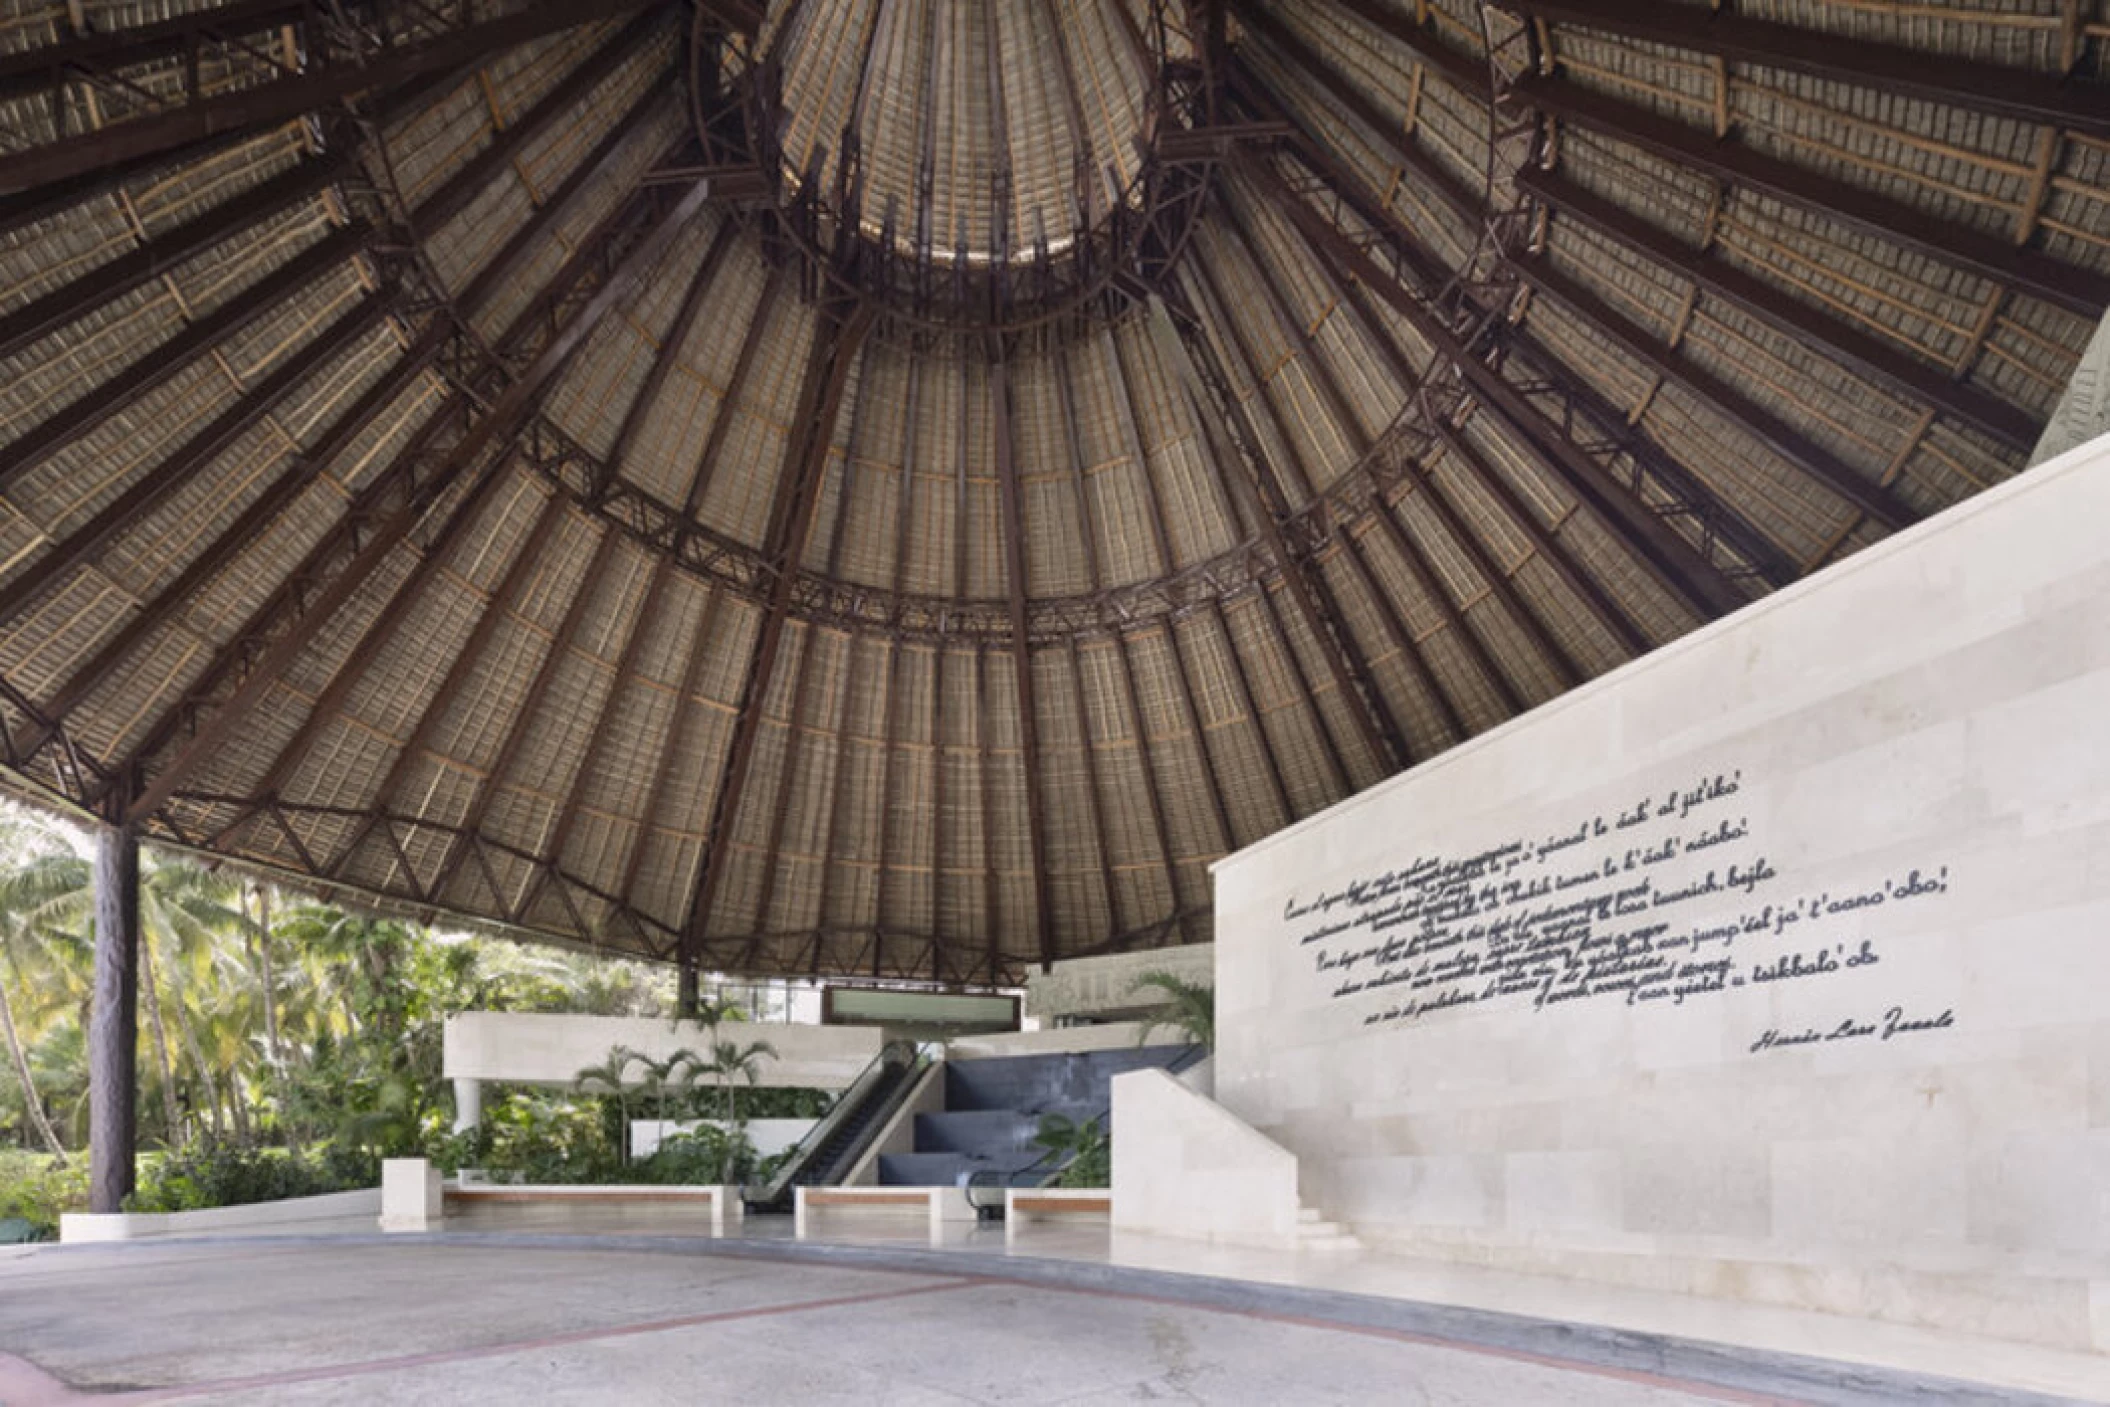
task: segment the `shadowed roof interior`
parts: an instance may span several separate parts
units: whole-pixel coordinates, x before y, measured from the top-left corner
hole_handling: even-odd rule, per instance
[[[1047,959],[1208,939],[1212,861],[2020,471],[2110,296],[2110,23],[2097,0],[1991,3],[1350,0],[823,0],[11,3],[0,14],[0,750],[14,788],[349,898],[731,971],[999,982]]]

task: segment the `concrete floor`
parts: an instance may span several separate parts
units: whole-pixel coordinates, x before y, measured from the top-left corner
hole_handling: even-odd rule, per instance
[[[971,1274],[936,1274],[734,1256],[533,1245],[398,1240],[387,1242],[232,1243],[45,1248],[0,1262],[0,1399],[15,1407],[94,1400],[259,1403],[483,1402],[970,1403],[1561,1403],[1589,1407],[1773,1400],[1660,1376],[1254,1311],[1232,1311],[1122,1293],[1023,1284]]]
[[[18,1407],[89,1401],[374,1402],[1084,1403],[1150,1400],[1213,1403],[1641,1404],[1771,1402],[1974,1404],[2110,1400],[2088,1390],[2090,1361],[2047,1380],[2063,1397],[1940,1381],[1895,1368],[1817,1358],[1807,1325],[1785,1351],[1520,1311],[1517,1304],[1471,1305],[1524,1292],[1487,1283],[1416,1284],[1409,1269],[1377,1257],[1263,1259],[1191,1244],[1117,1244],[1103,1226],[1026,1229],[1008,1245],[1000,1228],[955,1228],[935,1246],[912,1225],[837,1226],[823,1242],[793,1243],[777,1219],[750,1223],[732,1239],[637,1233],[587,1217],[557,1236],[527,1229],[440,1237],[346,1236],[8,1249],[0,1255],[0,1403]],[[1558,1292],[1541,1290],[1539,1309],[1559,1309]],[[2038,1356],[2035,1387],[2058,1363]]]

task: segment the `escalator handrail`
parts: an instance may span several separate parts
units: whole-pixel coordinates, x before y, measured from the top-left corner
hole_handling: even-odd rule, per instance
[[[778,1200],[835,1133],[886,1079],[893,1070],[912,1066],[920,1061],[922,1052],[915,1042],[899,1039],[888,1041],[809,1131],[793,1147],[792,1152],[767,1184],[742,1188],[742,1199],[751,1206],[766,1206]]]

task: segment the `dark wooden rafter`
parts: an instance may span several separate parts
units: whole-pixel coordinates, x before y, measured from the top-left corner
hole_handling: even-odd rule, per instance
[[[363,631],[361,645],[347,653],[343,665],[326,684],[302,724],[279,750],[252,790],[258,800],[277,795],[323,728],[328,726],[399,621],[420,599],[423,586],[445,561],[444,545],[474,517],[466,499],[429,543],[411,571]],[[608,216],[529,304],[515,315],[500,341],[501,347],[526,352],[544,322],[571,291],[589,282],[605,252],[634,221],[630,206],[618,206]],[[373,809],[373,820],[340,852],[339,863],[355,850],[392,801],[400,769],[408,766],[423,746],[423,728],[437,721],[428,714],[413,733],[413,745],[401,751]],[[467,652],[457,655],[441,688],[441,704],[449,703],[472,663]],[[478,494],[488,492],[501,476],[491,472],[479,481]],[[493,600],[479,625],[496,626],[497,602]],[[551,497],[544,521],[553,526],[558,501]],[[508,437],[528,417],[523,411]],[[254,807],[239,813],[237,823]]]
[[[1321,355],[1310,331],[1301,325],[1263,259],[1258,244],[1235,200],[1226,199],[1219,204],[1226,223],[1257,272],[1280,333],[1301,351],[1313,381],[1325,399],[1331,419],[1359,457],[1373,446],[1328,359]],[[1462,739],[1471,733],[1461,702],[1452,693],[1398,612],[1388,592],[1377,582],[1356,538],[1344,525],[1336,524],[1332,535],[1342,548],[1342,555],[1376,610],[1408,669],[1438,709],[1453,739]],[[1420,590],[1444,615],[1447,626],[1513,714],[1522,710],[1507,681],[1450,609],[1448,599],[1432,588],[1415,553],[1404,554],[1406,568]],[[1252,350],[1240,333],[1239,348],[1249,378],[1256,380]],[[1295,458],[1295,440],[1282,436]],[[1221,305],[1221,294],[1211,282],[1211,292]],[[1310,483],[1309,466],[1299,468]]]
[[[548,495],[535,509],[532,524],[514,549],[510,564],[481,606],[467,636],[456,647],[436,689],[426,701],[369,804],[370,822],[354,831],[327,868],[338,872],[354,856],[375,824],[396,810],[404,786],[427,757],[435,731],[446,721],[462,691],[476,675],[494,636],[548,563],[544,550],[563,522],[567,511],[560,495]],[[351,655],[352,662],[327,687],[307,720],[317,729],[331,721],[356,679],[376,660],[405,614],[423,597],[419,587],[436,572],[443,554],[429,551],[402,591],[396,594]],[[262,794],[276,794],[305,755],[314,732],[306,726],[276,758],[257,790]],[[436,877],[428,892],[435,899],[444,885]]]
[[[990,981],[995,982],[1002,964],[1002,910],[1000,902],[1000,872],[996,842],[996,816],[993,785],[994,751],[993,741],[995,706],[988,675],[990,647],[979,642],[974,651],[974,690],[976,705],[977,800],[979,807],[979,840],[983,862],[982,895],[982,966]]]
[[[872,926],[877,931],[885,928],[887,911],[888,852],[891,829],[894,764],[900,716],[899,698],[904,644],[898,636],[889,642],[886,699],[883,708],[880,778],[881,797],[875,843],[875,873]],[[923,360],[912,356],[908,361],[902,441],[902,458],[897,493],[895,545],[891,584],[897,596],[905,589],[912,536],[914,492],[914,448],[917,443]]]
[[[1561,78],[1532,74],[1518,79],[1512,90],[1516,101],[1574,125],[1630,145],[1720,181],[1768,195],[2094,320],[2110,305],[2110,274],[2088,270],[1848,181],[1816,171],[1633,104],[1598,93]]]
[[[79,177],[104,167],[176,149],[227,130],[272,125],[364,93],[430,73],[446,71],[547,35],[644,8],[654,0],[542,0],[536,4],[484,22],[366,54],[332,54],[326,36],[311,31],[307,53],[310,71],[290,73],[262,83],[200,97],[180,105],[39,146],[0,155],[0,194],[14,194]]]
[[[1025,604],[1030,593],[1020,470],[1015,454],[1010,381],[1001,337],[994,338],[990,371],[995,447],[995,472],[998,482],[1007,593],[1012,629],[1012,650],[1027,825],[1035,901],[1036,947],[1045,971],[1054,963],[1054,920],[1049,886],[1047,845],[1036,695]],[[994,949],[992,945],[991,979],[995,979]],[[987,793],[990,781],[985,773],[982,786]]]
[[[1355,790],[1350,772],[1332,723],[1316,702],[1313,680],[1302,657],[1291,640],[1273,591],[1264,588],[1255,594],[1255,599],[1265,616],[1277,650],[1288,665],[1296,685],[1296,695],[1304,701],[1332,783],[1329,794],[1334,799],[1344,798]]]
[[[1436,353],[1427,380],[1447,365],[1477,394],[1479,409],[1550,476],[1561,479],[1623,538],[1658,580],[1705,618],[1735,608],[1744,598],[1712,555],[1727,546],[1745,571],[1776,587],[1796,577],[1795,564],[1740,513],[1621,414],[1608,416],[1589,408],[1599,397],[1560,370],[1562,363],[1539,348],[1527,329],[1510,325],[1505,310],[1512,288],[1459,285],[1478,305],[1479,338],[1470,340],[1430,306],[1430,296],[1446,285],[1451,272],[1426,246],[1415,226],[1247,78],[1238,86],[1243,97],[1292,127],[1296,163],[1312,172],[1325,193],[1326,220],[1366,257],[1379,246],[1398,262],[1389,270],[1375,257],[1360,258],[1358,280],[1382,292]],[[1397,123],[1357,95],[1354,86],[1307,50],[1293,56],[1329,94],[1347,103],[1378,144],[1412,177],[1400,187],[1419,196],[1431,193],[1468,228],[1482,225],[1481,196],[1398,133]],[[1505,381],[1489,358],[1491,348],[1521,352],[1533,368],[1543,369],[1547,398]],[[1699,525],[1701,541],[1696,549],[1662,519],[1673,510]],[[1306,206],[1298,223],[1307,230],[1321,213],[1284,188],[1268,192]],[[1351,234],[1342,230],[1336,205],[1352,212],[1362,226]],[[1394,294],[1410,296],[1415,309],[1400,308]],[[1585,411],[1588,425],[1577,425],[1577,410]],[[1279,172],[1265,170],[1281,186]]]
[[[1178,330],[1189,368],[1203,386],[1185,385],[1192,420],[1208,444],[1219,475],[1235,486],[1280,568],[1293,604],[1319,646],[1322,659],[1346,703],[1365,744],[1388,774],[1406,768],[1414,759],[1414,753],[1389,712],[1323,581],[1321,564],[1295,551],[1281,525],[1290,510],[1275,472],[1263,458],[1262,443],[1226,373],[1217,365],[1217,350],[1193,318],[1167,317]],[[1194,261],[1209,294],[1221,302],[1205,261]],[[1233,434],[1217,434],[1217,426]],[[1265,400],[1264,387],[1255,390]]]
[[[1337,276],[1360,282],[1396,311],[1479,398],[1482,410],[1491,413],[1536,460],[1609,524],[1665,587],[1706,619],[1742,606],[1746,596],[1708,559],[1578,445],[1565,428],[1546,419],[1521,388],[1469,351],[1458,334],[1344,231],[1292,191],[1269,167],[1250,165],[1260,188],[1272,198],[1318,254],[1333,265]]]
[[[1210,614],[1220,638],[1230,680],[1236,692],[1240,707],[1251,724],[1283,825],[1293,822],[1298,816],[1273,739],[1269,734],[1233,631],[1221,602],[1210,602]]]
[[[681,226],[700,208],[709,191],[700,184],[661,216],[577,310],[555,332],[470,431],[451,450],[422,493],[412,496],[374,528],[333,580],[316,593],[296,622],[261,651],[232,691],[141,787],[127,814],[136,819],[150,815],[219,749],[336,612],[407,538],[430,504],[456,479],[482,462],[469,491],[457,500],[451,521],[460,522],[499,479],[504,447],[535,410],[544,392],[607,314],[629,297],[643,273],[658,259]],[[133,772],[172,742],[181,722],[179,709],[152,730],[146,743],[119,772]],[[249,654],[248,642],[237,639],[207,673],[222,677]]]
[[[285,301],[319,279],[334,276],[344,264],[362,254],[373,234],[369,226],[359,221],[328,234],[124,368],[21,434],[0,455],[0,490],[116,416],[263,317],[281,310]]]
[[[1075,633],[1068,636],[1068,656],[1079,749],[1086,766],[1086,791],[1094,844],[1106,898],[1109,927],[1118,933],[1122,927],[1120,896],[1116,885],[1110,838],[1105,822],[1098,754],[1092,742],[1091,725],[1083,684],[1081,656]],[[1087,565],[1088,581],[1094,593],[1104,588],[1104,573],[1085,481],[1083,441],[1077,414],[1075,388],[1066,348],[1058,347],[1051,353],[1074,504]]]
[[[690,702],[699,694],[713,647],[713,638],[726,592],[713,588],[705,599],[686,659],[660,757],[641,800],[634,840],[625,856],[622,876],[614,891],[625,905],[635,905],[635,889],[642,869],[649,835],[676,767],[689,759],[689,717],[696,711]]]
[[[1694,51],[1722,61],[1784,70],[2027,122],[2110,136],[2110,89],[2083,79],[1902,47],[1835,31],[1822,31],[1739,14],[1727,8],[1703,8],[1651,3],[1646,0],[1515,0],[1511,8],[1546,23],[1576,26],[1657,45]]]
[[[699,453],[684,500],[684,514],[693,514],[701,507],[721,457],[723,446],[738,412],[740,396],[775,319],[775,314],[788,278],[786,265],[778,264],[770,270],[742,338],[727,387]]]
[[[230,407],[109,502],[94,515],[0,587],[0,616],[9,618],[136,523],[267,418],[287,395],[372,332],[400,303],[399,293],[387,291],[368,295],[258,381],[242,390]]]
[[[401,398],[428,370],[453,330],[445,319],[435,319],[379,380],[335,418],[312,445],[290,456],[279,477],[241,512],[181,573],[151,598],[44,702],[43,711],[56,726],[93,688],[264,533],[294,501],[360,437],[382,412]]]
[[[530,258],[549,247],[549,236],[586,193],[626,143],[643,128],[652,110],[668,101],[663,93],[648,87],[552,192],[548,194],[499,250],[469,280],[453,300],[457,308],[472,310],[482,307],[509,282]]]
[[[548,835],[541,846],[536,875],[521,897],[516,910],[523,916],[531,910],[545,883],[562,865],[566,848],[583,806],[586,787],[601,774],[602,753],[615,736],[611,723],[626,681],[635,675],[639,654],[659,617],[664,591],[674,572],[670,559],[659,557],[652,564],[645,589],[635,610],[628,614],[628,627],[612,668],[609,686],[596,708],[587,737],[587,745],[567,784]],[[684,693],[676,695],[675,718],[677,722]],[[611,528],[604,537],[604,544],[618,536]]]
[[[808,715],[814,659],[820,651],[823,627],[809,621],[804,627],[792,692],[784,752],[777,769],[767,838],[763,854],[754,921],[758,933],[767,930],[775,897],[783,843],[800,762],[811,726]],[[838,482],[836,509],[823,562],[823,570],[832,577],[838,569],[846,530],[851,477],[870,399],[861,395],[852,406]],[[844,663],[839,673],[846,673],[857,642],[854,635],[843,636]],[[757,952],[752,942],[743,952],[735,969],[749,970]],[[848,693],[847,678],[841,688]],[[824,876],[827,856],[822,857]]]
[[[606,457],[602,460],[590,498],[598,500],[606,493],[608,485],[620,477],[660,395],[676,366],[707,296],[739,234],[739,225],[729,218],[721,222],[697,267],[640,387],[627,409]]]
[[[491,142],[467,161],[410,212],[411,229],[428,235],[464,211],[535,140],[560,123],[577,123],[584,99],[627,61],[644,51],[666,25],[665,11],[648,8],[631,19],[624,29],[597,47],[516,120],[494,132]],[[628,130],[630,123],[619,119],[613,130]],[[583,169],[592,170],[598,163],[582,163]]]
[[[11,357],[116,299],[174,271],[190,259],[235,236],[242,235],[318,197],[353,167],[348,153],[335,153],[295,162],[290,168],[189,220],[145,241],[129,252],[103,262],[0,318],[0,358]]]
[[[1555,172],[1527,168],[1516,176],[1520,187],[1561,214],[1586,225],[1725,302],[1895,392],[1974,427],[2015,449],[2031,449],[2040,431],[2036,416],[1986,390],[1960,383],[1943,368],[1921,360],[1888,341],[1787,296],[1768,282],[1684,241],[1641,216]]]
[[[713,800],[697,877],[682,921],[684,965],[693,967],[702,948],[706,925],[732,850],[732,836],[750,772],[766,696],[780,650],[794,585],[819,501],[821,483],[843,397],[873,317],[869,308],[824,305],[820,309],[770,518],[767,555],[774,568],[774,582],[766,613],[756,633],[736,710],[733,735]]]
[[[1122,394],[1120,423],[1128,451],[1146,485],[1147,521],[1162,573],[1175,571],[1176,559],[1168,528],[1162,489],[1150,467],[1142,436],[1143,419],[1135,398],[1135,382],[1126,370],[1119,337],[1108,330]],[[1156,762],[1135,682],[1131,637],[1125,632],[1118,635],[1124,690],[1135,725],[1165,870],[1173,913],[1181,912],[1176,866],[1159,787],[1155,784]],[[1220,780],[1200,726],[1183,658],[1169,620],[1165,622],[1170,668],[1195,745],[1196,759],[1226,853],[1235,845]]]
[[[496,752],[476,782],[458,825],[461,835],[471,838],[479,834],[499,793],[511,773],[535,721],[540,717],[556,670],[576,647],[577,637],[615,552],[619,534],[609,528],[602,532],[571,599],[518,705]],[[451,841],[436,868],[430,892],[441,897],[471,847]],[[503,908],[506,896],[494,892],[494,897]],[[542,544],[537,542],[532,549],[540,556]],[[517,601],[518,591],[509,594]],[[541,533],[540,523],[533,531]]]
[[[1602,296],[1540,255],[1516,257],[1511,262],[1529,285],[1559,302],[1607,340],[1655,374],[1690,391],[1703,404],[1760,443],[1814,483],[1873,520],[1894,530],[1917,522],[1922,514],[1874,479],[1847,464],[1807,434],[1692,359],[1665,344],[1657,334],[1634,321]]]

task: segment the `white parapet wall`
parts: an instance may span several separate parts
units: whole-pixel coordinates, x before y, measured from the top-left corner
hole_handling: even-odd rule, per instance
[[[447,1078],[570,1085],[581,1069],[602,1064],[617,1045],[656,1059],[663,1059],[684,1048],[703,1052],[711,1033],[697,1023],[654,1018],[626,1018],[518,1013],[467,1012],[448,1018],[444,1028],[443,1063]],[[761,1086],[839,1089],[850,1085],[880,1052],[884,1033],[877,1027],[732,1022],[717,1028],[718,1038],[744,1044],[766,1040],[777,1054],[758,1063],[754,1083]],[[704,1076],[698,1081],[709,1086],[714,1077]]]
[[[1293,1248],[1298,1240],[1299,1188],[1297,1157],[1163,1070],[1146,1069],[1116,1075],[1112,1081],[1112,1223],[1116,1229],[1281,1249]]]
[[[250,1204],[171,1213],[65,1214],[61,1215],[60,1238],[63,1243],[107,1242],[176,1237],[229,1237],[373,1233],[382,1207],[382,1192],[375,1188]]]
[[[1057,1021],[1103,1021],[1129,1017],[1165,1003],[1164,993],[1139,984],[1139,979],[1151,973],[1164,973],[1207,986],[1212,980],[1213,957],[1208,943],[1058,961],[1048,971],[1034,970],[1028,973],[1024,1015],[1045,1024]]]
[[[2095,441],[1235,855],[1217,868],[1218,1098],[1299,1157],[1305,1196],[1372,1243],[1488,1265],[1874,1316],[2067,1346],[2110,1349],[2110,440]],[[1118,1142],[1150,1135],[1120,1115]]]

